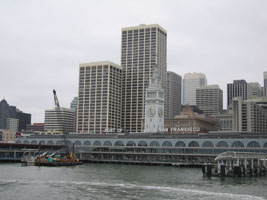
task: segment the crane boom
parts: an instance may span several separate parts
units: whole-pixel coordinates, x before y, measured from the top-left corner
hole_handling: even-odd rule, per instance
[[[54,100],[55,106],[58,108],[60,108],[59,102],[56,94],[56,90],[54,89],[53,88]]]

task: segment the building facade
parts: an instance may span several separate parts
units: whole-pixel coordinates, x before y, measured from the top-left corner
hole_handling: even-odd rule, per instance
[[[162,83],[164,90],[166,89],[166,84],[167,56],[166,52],[167,40],[167,30],[156,24],[151,25],[143,25],[132,27],[122,28],[121,57],[121,64],[123,72],[122,87],[122,127],[125,131],[134,132],[142,132],[142,121],[145,116],[145,90],[148,86],[150,78],[155,67],[157,67]]]
[[[223,109],[223,92],[219,87],[218,85],[207,85],[209,86],[205,86],[202,88],[197,88],[196,91],[196,105],[207,115],[216,115],[222,113]]]
[[[267,71],[265,71],[264,74],[264,96],[267,96]]]
[[[248,99],[252,99],[261,97],[262,96],[261,85],[257,82],[252,82],[248,83]]]
[[[44,123],[34,123],[31,125],[32,124],[28,124],[26,127],[26,131],[29,132],[44,132]]]
[[[15,118],[7,118],[7,122],[6,129],[14,132],[18,132],[19,128],[19,120]]]
[[[74,132],[75,130],[75,125],[74,127],[75,119],[75,112],[67,108],[61,108],[63,107],[59,108],[49,109],[45,110],[45,118],[44,127],[45,131],[56,132],[60,132],[65,133]]]
[[[179,115],[181,111],[181,90],[182,80],[181,76],[173,72],[169,71],[167,71],[167,87],[165,93],[165,102],[166,100],[165,107],[165,119],[172,119],[177,115]]]
[[[111,132],[116,131],[121,128],[121,82],[122,70],[120,66],[111,62],[105,61],[107,62],[94,62],[90,63],[80,64],[79,81],[79,94],[78,98],[77,121],[77,132],[82,133],[90,133],[97,134],[105,132]]]
[[[145,121],[144,132],[148,132],[152,133],[163,132],[164,130],[164,92],[159,74],[157,73],[157,69],[155,69],[153,73],[151,80],[150,78],[150,83],[147,89],[146,88],[145,108]]]
[[[183,84],[183,105],[196,105],[196,90],[197,88],[201,88],[207,85],[207,80],[205,74],[201,73],[197,73],[193,72],[195,73],[187,73],[184,75]]]
[[[14,119],[18,119],[18,131],[25,130],[26,130],[26,126],[27,124],[31,124],[31,114],[23,113],[23,112],[18,110],[15,106],[10,106],[4,98],[0,103],[0,129],[7,129],[7,119],[10,118]]]
[[[256,133],[267,133],[267,97],[264,97],[256,99],[247,100],[243,100],[242,97],[237,97],[233,99],[233,131],[253,132]]]
[[[195,106],[183,106],[182,108],[182,112],[173,119],[166,119],[164,124],[165,128],[165,133],[178,134],[191,134],[206,133],[210,131],[218,131],[220,126],[218,120],[209,116],[207,116],[203,114],[199,114],[199,113],[203,113]]]
[[[78,97],[74,97],[70,105],[70,109],[75,112],[76,112],[78,103]]]
[[[227,113],[223,113],[225,114],[213,115],[211,116],[218,120],[220,125],[219,130],[220,131],[232,131],[233,129],[233,118],[232,114]]]
[[[247,82],[244,80],[234,80],[233,83],[231,83],[227,84],[227,105],[228,107],[232,105],[232,101],[234,97],[240,97],[244,100],[247,100],[248,98],[248,89]]]

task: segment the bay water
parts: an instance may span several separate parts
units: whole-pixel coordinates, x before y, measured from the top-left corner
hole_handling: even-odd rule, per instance
[[[0,164],[0,199],[7,200],[19,199],[22,200],[36,199],[41,200],[64,199],[99,199],[103,200],[116,199],[123,199],[127,200],[138,199],[151,199],[155,200],[168,199],[177,199],[190,200],[194,199],[209,200],[213,199],[220,200],[237,199],[244,200],[267,199],[267,177],[224,178],[224,180],[216,177],[208,178],[202,176],[202,172],[200,168],[183,168],[160,166],[115,165],[111,164],[89,164],[71,167],[41,167],[31,166],[23,167],[19,164]]]

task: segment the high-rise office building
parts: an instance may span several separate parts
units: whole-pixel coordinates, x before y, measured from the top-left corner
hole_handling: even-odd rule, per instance
[[[267,71],[265,71],[264,74],[264,95],[267,96]]]
[[[196,104],[200,110],[201,109],[206,115],[217,115],[223,112],[223,92],[219,87],[218,85],[207,85],[209,86],[205,86],[202,88],[197,88],[196,91]]]
[[[261,97],[262,96],[261,85],[257,82],[252,82],[248,83],[248,99],[252,99]]]
[[[80,64],[79,81],[79,94],[78,98],[77,119],[77,132],[84,133],[91,133],[96,134],[106,132],[114,132],[121,128],[121,82],[122,70],[120,66],[111,62],[96,62]]]
[[[142,121],[145,115],[145,91],[148,86],[150,78],[154,69],[156,68],[161,78],[164,90],[166,90],[166,79],[167,61],[166,63],[167,30],[156,24],[151,25],[143,25],[132,27],[122,28],[121,57],[121,64],[123,72],[122,93],[122,127],[124,131],[133,132],[142,132]]]
[[[180,114],[181,110],[181,85],[182,80],[181,76],[173,72],[169,71],[167,71],[167,87],[165,93],[165,119],[173,119],[175,116]]]
[[[19,121],[19,125],[18,130],[21,131],[23,130],[26,131],[26,126],[29,124],[31,124],[31,114],[25,113],[22,112],[17,110],[16,117]]]
[[[207,85],[207,80],[205,74],[201,73],[197,73],[193,72],[195,73],[187,73],[184,75],[183,84],[183,105],[196,105],[196,90],[197,88],[201,88]]]
[[[0,103],[0,129],[7,129],[7,119],[9,118],[14,119],[18,119],[18,131],[25,130],[26,130],[26,126],[27,124],[31,124],[31,114],[23,113],[23,112],[18,110],[15,106],[10,106],[4,98]]]
[[[240,131],[258,133],[267,133],[267,97],[261,97],[256,99],[244,100],[240,97],[235,97],[233,100],[233,131]]]
[[[244,100],[247,100],[248,98],[248,86],[246,81],[244,80],[234,80],[233,83],[231,83],[227,84],[227,106],[230,107],[228,106],[232,105],[232,99],[235,97],[240,97]]]
[[[248,83],[244,80],[234,80],[233,83],[227,84],[227,106],[231,106],[232,102],[232,99],[235,97],[240,97],[244,100],[253,99],[258,98],[262,96],[261,88],[260,84],[256,82]]]

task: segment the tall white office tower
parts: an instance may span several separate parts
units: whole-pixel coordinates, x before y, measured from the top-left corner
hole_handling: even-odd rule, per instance
[[[162,81],[162,85],[165,91],[166,85],[166,71],[167,65],[166,61],[167,31],[156,23],[152,25],[143,25],[132,27],[122,28],[121,57],[121,64],[123,72],[122,89],[122,128],[128,132],[142,132],[142,120],[144,120],[145,114],[145,91],[149,84],[149,80],[152,75],[153,70],[157,67],[159,75]]]
[[[201,88],[202,88],[207,85],[207,80],[205,74],[201,73],[197,73],[193,72],[195,73],[187,73],[184,75],[183,84],[183,105],[196,105],[196,89]]]
[[[148,132],[152,133],[163,132],[164,130],[164,91],[162,87],[161,80],[157,72],[157,69],[155,69],[152,78],[150,79],[150,83],[147,89],[146,88],[145,108],[145,119],[144,132]]]
[[[121,75],[122,71],[120,66],[115,64],[111,62],[106,61],[104,62],[96,62],[80,64],[79,81],[79,94],[78,98],[77,119],[77,132],[82,133],[86,133],[99,134],[105,132],[114,132],[118,131],[121,127]]]

